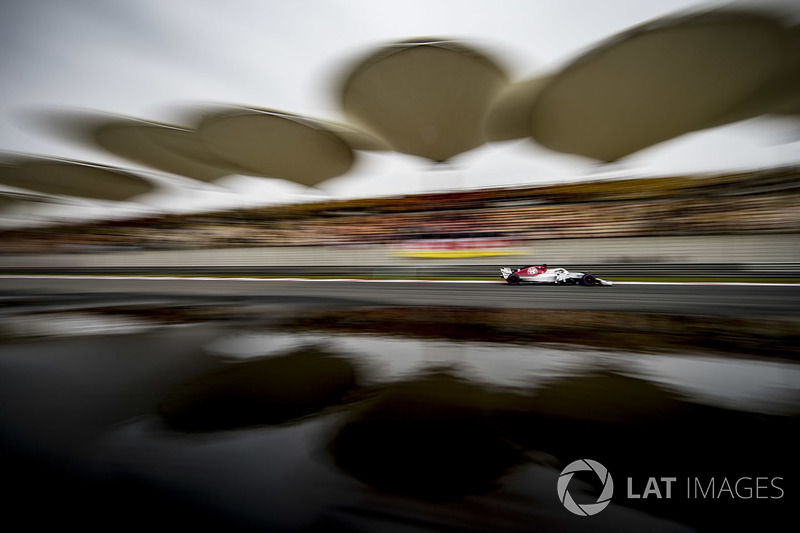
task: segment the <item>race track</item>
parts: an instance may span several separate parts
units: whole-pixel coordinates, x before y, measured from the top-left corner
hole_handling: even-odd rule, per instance
[[[565,510],[557,492],[564,468],[577,458],[593,458],[609,470],[620,487],[598,523],[603,531],[685,531],[757,530],[767,515],[777,524],[794,517],[796,445],[800,382],[796,345],[800,286],[621,284],[610,287],[510,286],[504,283],[193,279],[0,277],[0,462],[10,493],[7,504],[12,516],[51,530],[72,519],[87,531],[106,531],[120,522],[141,529],[157,524],[198,531],[585,531],[590,522]],[[764,497],[696,497],[690,490],[699,478],[754,489],[766,487]],[[676,479],[672,500],[626,497],[626,478],[640,495],[647,480],[666,474]],[[609,317],[587,313],[574,324],[548,309],[629,312],[617,328],[595,327]],[[711,316],[633,316],[637,312]],[[374,306],[426,306],[418,309],[378,309]],[[494,313],[464,307],[503,309]]]
[[[466,306],[473,307],[562,309],[732,316],[797,316],[800,312],[800,286],[774,285],[630,284],[618,284],[612,287],[550,286],[509,286],[503,283],[439,282],[387,282],[295,280],[211,279],[62,278],[2,277],[0,281],[0,294],[6,302],[35,299],[44,302],[83,300],[91,302],[117,301],[188,300],[197,303],[232,299],[240,303],[247,302],[280,305],[302,304],[313,305]]]

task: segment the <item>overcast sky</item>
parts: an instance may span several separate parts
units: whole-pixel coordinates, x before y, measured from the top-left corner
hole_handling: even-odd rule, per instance
[[[0,150],[64,157],[135,167],[129,162],[64,141],[29,120],[28,111],[55,107],[82,108],[162,121],[180,120],[182,110],[198,103],[228,103],[264,107],[317,117],[343,120],[332,95],[341,66],[378,44],[420,36],[463,38],[493,51],[516,80],[551,70],[605,38],[638,23],[680,10],[729,3],[686,0],[449,0],[293,0],[3,0],[0,9]],[[325,183],[322,188],[334,196],[367,196],[461,187],[531,184],[582,179],[598,174],[593,162],[536,147],[528,140],[490,144],[455,159],[451,165],[435,170],[417,158],[398,154],[362,154],[349,174]],[[795,122],[760,119],[688,135],[645,150],[627,159],[624,171],[630,176],[763,167],[800,159],[800,132]],[[280,182],[250,178],[225,178],[221,183],[236,193],[249,194],[245,198],[212,190],[183,193],[178,207],[174,195],[147,199],[149,205],[184,210],[217,201],[253,203],[298,198],[299,188]]]

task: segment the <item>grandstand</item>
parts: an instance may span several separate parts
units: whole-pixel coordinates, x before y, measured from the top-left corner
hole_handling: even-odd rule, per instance
[[[166,216],[2,232],[4,254],[96,251],[101,250],[149,250],[242,247],[324,246],[348,244],[392,244],[429,239],[515,239],[526,241],[549,239],[796,233],[800,217],[800,166],[742,173],[610,180],[556,185],[486,189],[455,192],[293,204],[240,210]]]

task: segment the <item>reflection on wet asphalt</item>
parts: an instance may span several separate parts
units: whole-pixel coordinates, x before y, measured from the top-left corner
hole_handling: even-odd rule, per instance
[[[316,349],[302,349],[278,357],[240,363],[221,367],[182,385],[172,392],[160,403],[158,412],[169,426],[179,431],[213,431],[260,425],[277,424],[307,415],[339,402],[355,383],[355,374],[352,364]]]
[[[482,494],[490,491],[495,481],[507,470],[523,462],[522,450],[495,428],[491,411],[491,393],[479,386],[443,373],[419,377],[379,388],[375,398],[353,408],[334,439],[331,448],[334,460],[343,470],[370,485],[389,492],[437,501],[458,499],[470,494]]]
[[[795,441],[800,413],[800,368],[794,360],[705,353],[647,353],[551,343],[516,343],[284,329],[277,325],[255,328],[215,321],[188,324],[137,323],[136,329],[114,328],[101,335],[88,323],[81,335],[32,321],[22,335],[0,341],[0,456],[11,495],[6,498],[8,516],[38,528],[70,523],[94,532],[112,527],[171,527],[186,530],[399,531],[638,531],[743,530],[787,520],[796,485]],[[562,468],[582,457],[600,461],[614,478],[615,490],[610,506],[593,517],[574,516],[562,506],[556,488]],[[578,504],[594,503],[601,489],[597,479],[582,473],[570,481],[570,493]],[[641,498],[651,478],[661,485],[660,497]],[[674,478],[672,498],[665,498],[663,478]],[[746,489],[759,490],[760,497],[744,498]]]

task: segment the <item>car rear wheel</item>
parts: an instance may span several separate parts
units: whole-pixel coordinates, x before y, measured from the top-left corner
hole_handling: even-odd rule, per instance
[[[510,274],[507,278],[506,280],[508,284],[513,285],[517,285],[520,283],[520,279],[519,275],[515,274]]]
[[[596,277],[591,274],[586,274],[582,277],[581,282],[581,284],[585,286],[594,286],[596,283]]]

